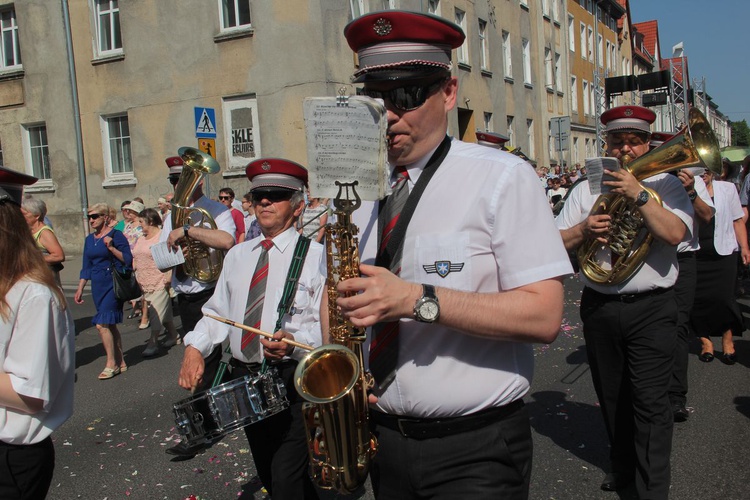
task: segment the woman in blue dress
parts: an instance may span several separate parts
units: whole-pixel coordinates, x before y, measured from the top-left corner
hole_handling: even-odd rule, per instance
[[[97,311],[92,320],[98,331],[107,356],[105,367],[98,377],[101,380],[109,379],[128,369],[123,358],[121,338],[117,325],[123,321],[123,303],[115,299],[111,266],[115,265],[121,271],[123,267],[132,268],[132,256],[129,244],[123,233],[108,226],[109,208],[105,203],[98,203],[88,209],[88,218],[92,233],[85,238],[79,284],[74,299],[77,304],[83,304],[83,290],[87,282],[91,279],[92,295]]]

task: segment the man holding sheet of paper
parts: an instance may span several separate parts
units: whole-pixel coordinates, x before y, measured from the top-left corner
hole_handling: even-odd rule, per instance
[[[340,310],[355,326],[370,327],[369,366],[377,385],[370,414],[379,445],[371,470],[372,485],[377,498],[528,498],[532,451],[529,417],[522,399],[529,389],[533,370],[532,342],[552,343],[559,330],[563,304],[562,277],[572,270],[534,169],[522,159],[509,153],[449,138],[448,117],[458,98],[458,79],[451,75],[451,50],[465,42],[461,28],[445,19],[421,13],[391,10],[362,16],[347,25],[344,35],[360,61],[353,82],[364,84],[363,95],[383,99],[387,113],[387,134],[392,192],[384,201],[363,203],[352,216],[360,231],[361,278],[351,278],[338,283]]]
[[[580,273],[585,286],[581,302],[581,314],[591,372],[610,440],[612,469],[600,487],[606,491],[622,489],[635,480],[639,498],[667,498],[670,484],[670,460],[673,420],[668,394],[677,334],[677,305],[673,288],[678,275],[676,247],[693,228],[693,207],[680,180],[667,172],[639,181],[626,169],[605,169],[602,183],[611,192],[625,197],[637,206],[654,241],[642,267],[630,278],[616,285],[595,283]],[[595,239],[602,243],[597,255],[603,267],[612,264],[609,242],[611,215],[589,215],[598,197],[592,193],[587,179],[574,188],[556,221],[567,250],[575,250],[588,240]],[[607,155],[621,161],[640,157],[649,151],[650,125],[655,119],[654,112],[639,106],[620,106],[607,111],[600,117],[607,130]],[[655,191],[662,198],[663,206],[653,199],[645,187]]]

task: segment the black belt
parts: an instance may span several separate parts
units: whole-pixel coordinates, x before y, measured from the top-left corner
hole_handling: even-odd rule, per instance
[[[210,296],[215,292],[213,286],[212,288],[193,293],[179,293],[178,296],[189,302],[194,302]]]
[[[374,410],[370,410],[370,416],[375,424],[400,432],[405,437],[420,440],[424,439],[439,438],[453,435],[481,428],[504,419],[519,410],[524,406],[523,400],[519,399],[504,406],[492,408],[464,416],[444,418],[428,418],[422,419],[394,416]]]
[[[590,294],[598,300],[604,302],[616,301],[626,303],[632,303],[637,302],[643,299],[663,294],[672,291],[673,287],[663,288],[658,288],[643,292],[631,294],[604,294],[586,286],[584,291]]]

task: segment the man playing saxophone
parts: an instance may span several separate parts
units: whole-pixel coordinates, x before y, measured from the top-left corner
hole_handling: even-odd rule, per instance
[[[202,179],[189,196],[187,202],[179,201],[191,207],[199,207],[206,211],[213,219],[217,228],[199,227],[192,222],[193,216],[181,227],[173,228],[172,217],[165,218],[161,237],[174,250],[187,236],[211,249],[222,251],[228,250],[234,246],[235,225],[228,208],[216,201],[210,199],[203,194]],[[183,335],[192,330],[201,317],[201,307],[206,303],[213,293],[216,281],[205,282],[196,280],[193,276],[187,275],[181,265],[173,270],[171,286],[177,295]],[[221,359],[221,348],[219,345],[206,360],[206,378],[196,389],[201,390],[209,388]],[[189,447],[181,441],[179,444],[166,450],[167,453],[186,458],[194,457],[203,448],[199,446]],[[165,159],[170,173],[170,181],[181,173],[185,163],[179,155]]]
[[[307,170],[292,161],[274,158],[256,160],[248,165],[247,174],[252,183],[252,204],[261,229],[261,236],[237,245],[227,253],[223,269],[212,296],[202,309],[202,313],[218,316],[268,332],[275,332],[272,340],[254,336],[237,328],[204,316],[185,337],[186,348],[179,378],[180,387],[193,390],[208,376],[204,371],[204,360],[229,337],[232,356],[230,362],[233,380],[248,375],[254,378],[267,363],[276,368],[286,387],[291,407],[246,427],[245,431],[260,479],[270,495],[276,499],[317,499],[317,493],[308,474],[308,452],[301,407],[303,402],[294,389],[293,376],[298,362],[307,352],[279,340],[285,338],[316,347],[322,344],[320,311],[326,277],[325,253],[322,245],[303,238],[296,232],[295,225],[304,208],[304,187],[307,183]],[[280,300],[285,294],[285,286],[292,286],[291,295],[293,302],[280,313]],[[299,258],[303,259],[302,268],[294,285],[291,269]]]
[[[522,398],[528,392],[533,370],[532,342],[553,342],[559,330],[563,304],[562,277],[572,271],[534,169],[523,159],[506,152],[451,139],[447,135],[449,116],[458,98],[458,78],[451,76],[451,50],[464,42],[464,32],[455,24],[431,15],[394,10],[364,15],[347,25],[344,33],[351,48],[358,53],[359,69],[353,81],[364,84],[363,94],[384,99],[388,122],[388,159],[392,169],[393,194],[378,204],[364,203],[352,216],[360,230],[361,276],[339,282],[338,307],[357,327],[370,327],[369,366],[377,385],[370,416],[379,445],[370,472],[377,498],[489,498],[524,499],[528,497],[532,450],[530,423]]]
[[[605,170],[604,185],[636,206],[654,240],[642,266],[629,278],[617,284],[597,284],[580,272],[581,279],[585,285],[581,302],[581,313],[589,364],[610,440],[611,472],[607,474],[601,488],[606,491],[621,490],[634,480],[640,499],[666,499],[670,484],[670,460],[673,420],[668,394],[677,332],[677,306],[673,290],[678,273],[676,246],[692,228],[693,208],[684,188],[676,176],[661,172],[640,182],[627,170],[622,168],[616,171]],[[567,250],[573,250],[593,239],[602,244],[597,256],[609,264],[616,260],[609,248],[609,238],[616,229],[609,214],[590,214],[598,196],[590,194],[588,180],[574,188],[556,221]],[[650,124],[655,120],[654,112],[639,106],[620,106],[607,111],[600,117],[607,130],[607,155],[625,162],[640,157],[649,151]],[[653,189],[663,201],[662,207],[645,188]]]

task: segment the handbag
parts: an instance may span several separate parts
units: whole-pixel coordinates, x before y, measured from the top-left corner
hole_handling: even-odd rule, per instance
[[[129,269],[125,269],[119,272],[110,254],[114,294],[117,300],[124,302],[136,299],[142,296],[143,292],[135,277],[135,273]]]

